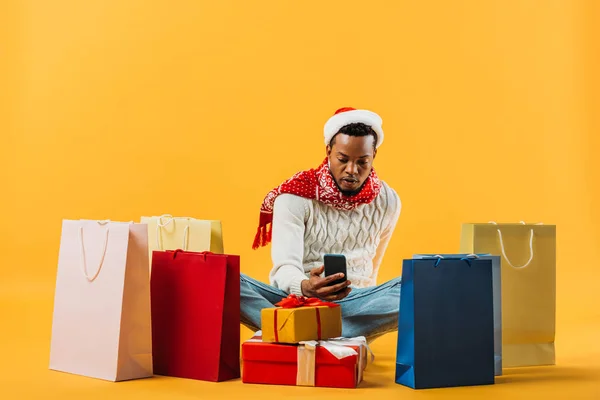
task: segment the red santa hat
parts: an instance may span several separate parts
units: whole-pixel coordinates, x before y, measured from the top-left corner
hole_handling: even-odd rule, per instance
[[[326,123],[324,127],[324,139],[326,145],[329,145],[332,139],[339,131],[342,127],[351,123],[362,123],[371,127],[377,133],[377,138],[376,149],[382,144],[384,137],[384,133],[382,127],[382,121],[381,117],[372,111],[356,109],[348,107],[338,109],[335,113]]]

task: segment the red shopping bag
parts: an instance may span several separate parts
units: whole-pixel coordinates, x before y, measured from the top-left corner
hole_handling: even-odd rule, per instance
[[[240,377],[240,327],[239,323],[240,307],[240,257],[233,255],[219,255],[205,252],[201,253],[178,251],[154,251],[152,259],[151,290],[151,300],[154,374],[217,382]]]

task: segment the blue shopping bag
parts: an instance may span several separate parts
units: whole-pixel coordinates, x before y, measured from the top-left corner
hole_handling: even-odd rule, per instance
[[[494,336],[495,376],[502,376],[502,334],[501,289],[501,263],[500,256],[494,256],[490,254],[476,254],[474,255],[481,259],[488,259],[492,261],[493,300],[494,306]],[[446,258],[467,257],[471,255],[467,254],[442,254],[438,256]],[[415,254],[412,259],[419,259],[437,257],[433,254]]]
[[[396,383],[416,389],[493,384],[495,380],[494,371],[494,321],[492,259],[456,256],[444,258],[428,258],[404,260],[403,265],[398,331],[396,366]]]

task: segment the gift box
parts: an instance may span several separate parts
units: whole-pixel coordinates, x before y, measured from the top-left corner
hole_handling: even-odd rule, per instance
[[[262,338],[264,342],[293,344],[310,340],[319,340],[340,337],[342,333],[342,326],[341,307],[335,303],[325,302],[315,298],[307,298],[292,294],[276,304],[277,308],[266,308],[261,311]]]
[[[326,341],[307,341],[296,345],[271,343],[263,342],[260,336],[256,336],[242,344],[242,358],[243,362],[242,383],[307,386],[342,388],[356,388],[363,379],[363,372],[366,367],[368,355],[371,354],[364,337],[350,338],[338,338]]]

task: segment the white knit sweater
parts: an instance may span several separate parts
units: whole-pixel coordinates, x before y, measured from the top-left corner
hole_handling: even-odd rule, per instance
[[[273,267],[270,274],[270,283],[286,292],[301,295],[301,282],[307,278],[311,269],[322,266],[324,254],[342,254],[346,256],[348,278],[356,288],[375,286],[380,265],[399,216],[401,208],[401,202],[395,191],[382,181],[382,188],[376,199],[369,204],[361,205],[352,211],[340,210],[317,201],[289,194],[279,195],[275,201],[273,219],[272,255]]]

